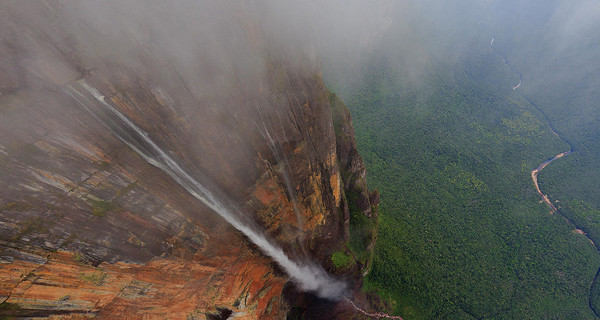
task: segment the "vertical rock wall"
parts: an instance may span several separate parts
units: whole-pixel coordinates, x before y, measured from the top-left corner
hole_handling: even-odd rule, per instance
[[[270,44],[254,12],[243,6],[218,5],[213,11],[238,17],[231,32],[245,41],[249,62],[247,68],[234,56],[212,56],[198,46],[183,52],[175,50],[195,35],[189,30],[178,39],[155,46],[155,39],[163,39],[153,20],[129,24],[122,17],[139,19],[127,5],[104,8],[86,20],[86,11],[67,1],[11,2],[1,3],[0,20],[0,213],[0,315],[21,317],[163,319],[220,319],[232,314],[241,319],[283,319],[290,307],[281,294],[288,278],[256,246],[157,168],[147,163],[69,96],[68,87],[82,78],[99,90],[106,101],[124,113],[183,166],[220,195],[225,195],[244,217],[258,225],[295,260],[311,259],[350,281],[358,280],[358,270],[337,270],[331,263],[331,254],[346,247],[349,231],[348,191],[359,190],[358,206],[369,216],[371,205],[364,182],[365,170],[355,146],[348,113],[342,122],[343,140],[336,136],[329,93],[323,84],[317,67],[310,59],[285,61],[291,47]],[[155,3],[143,8],[139,16],[162,17],[165,12],[178,17],[181,9]],[[120,27],[118,36],[95,26],[97,15]],[[182,26],[192,18],[182,15]]]

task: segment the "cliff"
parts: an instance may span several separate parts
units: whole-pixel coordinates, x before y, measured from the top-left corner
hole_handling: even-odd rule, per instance
[[[80,319],[94,317],[109,319],[225,319],[232,315],[241,319],[281,319],[289,313],[317,318],[308,301],[313,301],[289,282],[288,276],[252,242],[164,172],[136,153],[95,111],[99,102],[74,96],[87,84],[101,92],[101,100],[123,113],[184,168],[243,216],[243,221],[257,226],[294,261],[314,261],[354,286],[360,284],[360,276],[367,271],[374,238],[374,221],[368,228],[352,228],[352,220],[376,221],[377,194],[369,194],[365,182],[365,167],[357,151],[348,110],[323,85],[316,62],[269,38],[261,28],[257,14],[245,6],[221,4],[202,12],[202,18],[227,11],[237,18],[227,32],[243,41],[244,56],[228,47],[217,53],[194,44],[197,30],[186,29],[197,17],[158,3],[148,4],[137,17],[131,7],[80,8],[74,3],[59,1],[24,2],[6,1],[0,7],[0,235],[0,316],[22,318]],[[177,39],[161,36],[160,22],[149,17],[180,24]],[[320,301],[328,306],[328,318],[353,316],[346,305]],[[223,29],[220,19],[207,28]],[[178,46],[187,47],[172,54]]]

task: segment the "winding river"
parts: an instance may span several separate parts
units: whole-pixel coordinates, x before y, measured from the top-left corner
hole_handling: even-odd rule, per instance
[[[559,211],[550,200],[548,196],[543,193],[540,188],[538,182],[538,174],[548,165],[552,162],[563,157],[573,153],[573,149],[569,150],[571,151],[563,152],[548,160],[547,160],[541,164],[535,169],[531,171],[531,176],[534,184],[539,195],[541,196],[542,200],[548,204],[552,210],[551,214],[555,213],[559,215],[576,228],[574,231],[579,234],[584,235],[596,249],[600,252],[600,248],[582,228],[578,226],[571,220]],[[593,292],[598,283],[600,275],[600,267],[594,277],[590,291],[588,300],[588,304],[593,313],[600,319],[600,314],[595,308],[592,303],[592,298]]]
[[[547,203],[551,208],[553,210],[552,213],[559,213],[558,210],[552,203],[549,199],[547,195],[543,194],[539,186],[537,177],[539,172],[552,162],[556,160],[572,153],[572,151],[567,151],[569,152],[563,152],[548,160],[544,162],[539,166],[535,169],[531,171],[531,176],[537,191],[540,196],[542,197],[543,201]]]
[[[556,213],[566,220],[567,222],[575,227],[575,232],[585,236],[594,246],[600,253],[600,245],[596,244],[584,230],[573,221],[560,212],[550,200],[548,196],[543,193],[538,184],[538,174],[547,166],[554,161],[570,154],[574,152],[572,145],[557,133],[552,126],[550,121],[544,112],[530,100],[524,97],[533,107],[543,115],[551,130],[551,131],[569,146],[571,150],[560,153],[554,157],[543,162],[536,168],[531,171],[531,176],[536,189],[542,200],[548,204],[552,210],[551,214]],[[507,58],[498,51],[494,45],[495,39],[493,35],[490,45],[497,56],[501,58],[504,63],[509,67],[512,72],[519,76],[519,83],[511,89],[516,90],[522,85],[522,74],[517,70],[514,67]],[[588,300],[588,304],[593,313],[600,319],[600,310],[596,310],[592,303],[592,298],[593,292],[596,286],[600,285],[600,268],[599,268],[593,280]]]

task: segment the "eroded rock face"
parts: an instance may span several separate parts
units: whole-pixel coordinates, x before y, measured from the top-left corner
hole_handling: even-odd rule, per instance
[[[243,319],[283,319],[290,307],[281,294],[289,278],[251,242],[162,171],[147,162],[121,140],[69,93],[70,88],[83,79],[101,93],[103,100],[127,116],[183,167],[260,229],[295,261],[309,259],[336,273],[330,259],[332,252],[344,249],[348,234],[348,204],[344,192],[357,189],[362,196],[358,205],[368,215],[372,206],[364,183],[365,171],[350,130],[337,142],[329,95],[313,62],[296,52],[294,62],[286,61],[286,53],[296,49],[269,37],[260,25],[260,11],[238,4],[181,7],[147,2],[88,6],[69,1],[6,2],[0,8],[0,188],[0,315],[70,318],[187,319],[219,319],[231,315]],[[339,276],[352,283],[359,279],[360,269],[344,270]],[[237,38],[235,45],[212,39],[213,34]],[[179,30],[175,35],[164,30]]]

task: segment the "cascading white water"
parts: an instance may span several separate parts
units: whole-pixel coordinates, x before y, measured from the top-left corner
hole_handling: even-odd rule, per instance
[[[280,156],[281,143],[280,138],[276,136],[278,144],[276,144],[268,129],[259,107],[257,106],[258,113],[261,119],[263,130],[255,123],[258,130],[266,141],[268,146],[276,160],[284,165],[283,166],[281,173],[293,207],[294,212],[298,222],[298,226],[301,230],[303,227],[304,221],[297,204],[296,197],[291,176],[289,173],[289,162],[285,154],[282,149]],[[282,124],[282,132],[285,137],[285,130]],[[280,123],[281,125],[281,119],[277,113]]]
[[[85,95],[70,85],[67,91],[77,102],[117,136],[122,141],[149,163],[157,167],[166,173],[189,192],[193,196],[201,201],[247,237],[250,241],[259,247],[263,253],[272,258],[291,278],[302,290],[315,292],[319,297],[334,300],[341,299],[346,292],[347,284],[331,277],[320,267],[310,262],[298,263],[290,259],[281,248],[271,243],[256,226],[240,220],[240,214],[225,206],[226,201],[221,201],[210,191],[178,165],[178,163],[149,138],[148,134],[115,108],[105,101],[104,96],[96,89],[83,80],[76,82],[97,100],[103,108],[118,119],[118,124],[126,126],[127,132],[117,130],[112,119],[113,127],[104,119],[92,110],[93,104]],[[143,141],[145,146],[137,142]]]

